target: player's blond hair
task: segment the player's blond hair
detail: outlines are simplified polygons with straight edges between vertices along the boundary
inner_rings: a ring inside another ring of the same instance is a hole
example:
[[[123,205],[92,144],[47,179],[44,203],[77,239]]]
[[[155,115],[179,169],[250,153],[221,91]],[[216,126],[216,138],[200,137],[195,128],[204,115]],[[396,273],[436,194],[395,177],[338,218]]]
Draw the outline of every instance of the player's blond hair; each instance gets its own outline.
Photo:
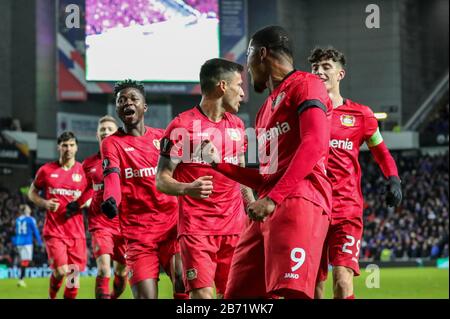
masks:
[[[105,122],[113,122],[117,127],[118,125],[118,124],[115,118],[109,115],[106,115],[102,117],[98,120],[98,125],[99,125]]]

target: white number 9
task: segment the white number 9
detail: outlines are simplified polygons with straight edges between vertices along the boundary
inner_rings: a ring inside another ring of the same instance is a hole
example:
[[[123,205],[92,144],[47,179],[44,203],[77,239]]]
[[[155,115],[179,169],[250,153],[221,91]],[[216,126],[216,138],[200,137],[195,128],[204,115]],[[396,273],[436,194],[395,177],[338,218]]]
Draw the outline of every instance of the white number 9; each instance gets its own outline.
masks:
[[[294,248],[291,252],[291,260],[297,264],[295,265],[291,268],[292,272],[294,272],[300,268],[303,264],[305,260],[306,256],[306,253],[304,249],[300,248]],[[295,254],[300,253],[300,257],[295,256],[297,255]]]

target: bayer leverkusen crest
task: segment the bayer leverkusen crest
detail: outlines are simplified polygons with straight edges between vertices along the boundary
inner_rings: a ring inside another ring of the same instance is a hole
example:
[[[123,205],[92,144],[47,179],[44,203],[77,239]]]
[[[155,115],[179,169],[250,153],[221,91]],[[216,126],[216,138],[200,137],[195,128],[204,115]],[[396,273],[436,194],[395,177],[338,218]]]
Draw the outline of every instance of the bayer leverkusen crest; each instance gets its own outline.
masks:
[[[80,174],[74,173],[73,175],[72,173],[72,178],[73,182],[81,182],[82,178],[82,175]]]
[[[355,125],[355,117],[351,115],[341,115],[340,119],[341,123],[343,126],[352,127]]]
[[[281,102],[285,96],[286,94],[285,92],[281,92],[275,99],[272,104],[272,110],[273,110],[278,107]]]
[[[241,135],[239,131],[237,129],[227,128],[227,133],[229,136],[231,140],[236,141],[240,141],[241,139]]]
[[[160,141],[156,139],[154,139],[153,142],[153,144],[157,150],[160,150]]]

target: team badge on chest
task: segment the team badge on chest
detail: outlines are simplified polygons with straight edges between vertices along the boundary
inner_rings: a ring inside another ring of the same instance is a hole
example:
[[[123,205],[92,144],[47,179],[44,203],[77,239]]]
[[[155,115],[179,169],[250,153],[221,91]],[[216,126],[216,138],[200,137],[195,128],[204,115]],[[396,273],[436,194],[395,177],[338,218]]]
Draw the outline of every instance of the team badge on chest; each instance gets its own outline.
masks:
[[[160,150],[160,141],[156,139],[154,139],[153,142],[153,144],[157,150]]]
[[[272,110],[273,110],[279,106],[281,102],[284,98],[286,94],[287,93],[283,92],[279,94],[275,99],[272,104]]]
[[[239,131],[235,129],[229,128],[226,130],[231,140],[236,141],[240,141],[241,139],[241,135]]]
[[[80,174],[74,173],[76,174],[72,174],[72,178],[73,182],[81,182],[82,178],[82,175]]]
[[[343,126],[352,127],[355,125],[355,117],[351,115],[341,115],[340,119],[341,123]]]

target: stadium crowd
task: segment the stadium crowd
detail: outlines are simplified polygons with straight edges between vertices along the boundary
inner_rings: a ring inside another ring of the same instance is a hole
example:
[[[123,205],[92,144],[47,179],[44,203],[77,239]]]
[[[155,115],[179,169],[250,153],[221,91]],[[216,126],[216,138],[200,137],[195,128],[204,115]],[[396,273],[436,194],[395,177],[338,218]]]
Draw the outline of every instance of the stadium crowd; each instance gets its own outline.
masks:
[[[360,159],[363,172],[362,185],[365,200],[364,221],[364,233],[360,253],[360,259],[365,261],[380,260],[404,260],[418,258],[436,259],[442,257],[449,257],[449,179],[448,168],[449,154],[432,156],[425,155],[393,153],[397,163],[402,181],[403,197],[402,204],[396,209],[386,206],[384,199],[385,182],[375,162],[369,158],[370,154],[363,152]],[[14,221],[17,216],[19,204],[27,201],[24,192],[12,192],[6,188],[0,187],[0,264],[13,265],[16,254],[12,245],[11,239],[14,233]],[[46,212],[31,205],[34,209],[32,214],[36,219],[41,234]],[[46,263],[45,249],[35,248],[34,263],[38,265]],[[87,238],[88,244],[89,266],[96,266],[90,250],[90,237],[88,233]]]
[[[426,132],[438,134],[444,134],[449,132],[449,104],[446,104],[437,110],[432,116],[430,120],[426,126],[424,130]]]
[[[364,224],[364,233],[361,245],[361,260],[385,260],[419,258],[431,258],[448,257],[449,202],[448,197],[449,192],[448,155],[422,156],[396,154],[396,160],[401,178],[404,197],[401,206],[395,209],[386,206],[384,202],[384,182],[374,162],[363,158],[369,155],[365,153],[360,160],[364,174],[362,184],[365,197]]]
[[[157,1],[143,0],[86,0],[86,29],[87,35],[101,34],[107,30],[119,27],[126,27],[134,25],[146,25],[154,23],[166,21],[173,16],[174,10],[170,10],[164,5]],[[215,0],[200,1],[196,0],[186,0],[185,3],[203,14],[207,14],[213,12],[218,12],[218,2]]]

